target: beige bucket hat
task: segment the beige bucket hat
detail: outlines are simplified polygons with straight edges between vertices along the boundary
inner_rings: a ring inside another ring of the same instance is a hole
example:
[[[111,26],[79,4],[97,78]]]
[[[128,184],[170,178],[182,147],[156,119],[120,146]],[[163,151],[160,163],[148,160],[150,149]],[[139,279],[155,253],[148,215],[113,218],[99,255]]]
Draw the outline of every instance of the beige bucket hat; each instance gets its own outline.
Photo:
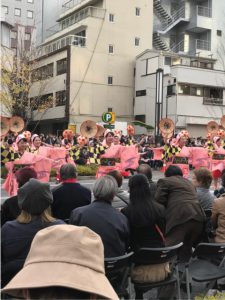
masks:
[[[43,287],[57,286],[66,287],[95,294],[103,297],[107,299],[119,299],[105,275],[104,264],[104,254],[103,245],[100,237],[91,230],[86,227],[79,227],[72,225],[55,225],[39,231],[34,238],[28,255],[23,268],[1,291],[16,297],[22,297],[22,290]]]

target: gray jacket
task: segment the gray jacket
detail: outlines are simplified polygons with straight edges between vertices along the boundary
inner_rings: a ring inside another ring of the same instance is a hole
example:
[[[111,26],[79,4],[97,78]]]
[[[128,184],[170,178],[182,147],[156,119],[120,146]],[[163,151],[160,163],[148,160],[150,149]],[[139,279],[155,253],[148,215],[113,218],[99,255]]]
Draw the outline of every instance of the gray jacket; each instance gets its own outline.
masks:
[[[115,197],[114,198],[112,202],[112,206],[115,208],[120,209],[126,207],[129,203],[129,194],[128,192],[124,190],[120,187],[117,192]]]
[[[202,206],[203,210],[207,210],[212,209],[212,204],[215,197],[213,194],[211,194],[209,189],[204,188],[200,187],[198,187],[196,188],[197,194],[197,196],[201,206]]]

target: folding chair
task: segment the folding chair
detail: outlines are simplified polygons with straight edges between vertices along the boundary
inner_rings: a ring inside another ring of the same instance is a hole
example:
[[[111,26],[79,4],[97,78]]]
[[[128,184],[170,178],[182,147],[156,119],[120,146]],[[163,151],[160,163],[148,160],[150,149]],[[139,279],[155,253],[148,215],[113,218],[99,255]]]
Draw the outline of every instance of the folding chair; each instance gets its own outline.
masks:
[[[159,248],[140,248],[138,252],[134,254],[133,259],[135,266],[142,265],[149,265],[166,263],[167,262],[171,264],[171,272],[169,276],[165,280],[157,282],[142,283],[133,281],[134,287],[136,296],[135,299],[143,299],[143,294],[151,290],[152,289],[174,284],[177,283],[177,291],[178,299],[180,299],[180,287],[179,274],[177,264],[177,257],[178,251],[184,243],[180,243],[174,246]]]
[[[105,261],[105,272],[108,279],[116,292],[119,298],[130,299],[130,296],[128,290],[128,278],[130,274],[131,264],[131,258],[133,254],[133,252],[128,253],[122,256],[109,258],[105,258],[104,263]]]
[[[213,287],[217,279],[225,278],[225,268],[224,264],[225,258],[225,243],[201,243],[197,245],[197,246],[189,262],[185,266],[186,284],[188,300],[192,299],[191,298],[191,291],[190,286],[192,280],[198,282],[211,282]]]

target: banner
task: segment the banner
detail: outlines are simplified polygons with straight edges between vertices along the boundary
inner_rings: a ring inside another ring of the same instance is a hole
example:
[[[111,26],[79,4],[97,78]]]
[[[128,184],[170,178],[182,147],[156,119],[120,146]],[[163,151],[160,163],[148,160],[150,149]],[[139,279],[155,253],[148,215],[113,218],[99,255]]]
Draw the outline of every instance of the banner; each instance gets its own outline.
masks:
[[[208,154],[208,149],[200,147],[193,147],[191,148],[192,158],[192,165],[197,169],[201,167],[209,168],[210,166],[210,160]]]
[[[162,156],[164,149],[160,147],[161,148],[151,148],[152,152],[153,150],[154,155],[153,159],[156,160],[162,160]]]

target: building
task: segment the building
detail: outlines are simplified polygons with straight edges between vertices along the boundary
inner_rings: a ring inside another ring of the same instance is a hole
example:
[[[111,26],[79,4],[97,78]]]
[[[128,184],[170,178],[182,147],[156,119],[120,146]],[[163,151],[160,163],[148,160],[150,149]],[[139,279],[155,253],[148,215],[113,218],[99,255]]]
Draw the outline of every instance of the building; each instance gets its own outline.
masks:
[[[193,137],[206,136],[206,126],[209,121],[214,120],[220,123],[220,118],[225,112],[225,66],[224,62],[225,46],[225,42],[223,29],[225,28],[224,17],[225,5],[224,1],[184,1],[154,0],[154,24],[153,43],[155,50],[151,51],[147,50],[137,56],[136,68],[135,89],[136,94],[134,111],[135,119],[140,120],[157,127],[155,116],[156,108],[156,76],[155,72],[159,69],[163,69],[163,84],[161,117],[168,117],[174,120],[177,130],[186,128]]]
[[[1,0],[1,11],[4,16],[9,20],[13,27],[10,31],[10,48],[12,48],[15,54],[20,55],[24,50],[29,51],[42,41],[39,39],[41,38],[42,26],[42,1],[28,0]]]
[[[42,80],[34,82],[30,92],[30,98],[36,98],[42,90],[43,100],[51,94],[55,100],[54,105],[43,114],[34,112],[33,120],[39,122],[39,130],[47,132],[61,130],[72,124],[79,126],[85,120],[89,119],[99,122],[103,113],[109,111],[115,112],[117,121],[129,121],[133,119],[134,88],[134,75],[135,59],[138,54],[151,47],[152,43],[152,23],[153,5],[152,1],[146,0],[139,1],[135,0],[113,0],[79,0],[65,3],[61,14],[58,19],[58,29],[44,41],[40,49],[37,68],[40,72]]]

